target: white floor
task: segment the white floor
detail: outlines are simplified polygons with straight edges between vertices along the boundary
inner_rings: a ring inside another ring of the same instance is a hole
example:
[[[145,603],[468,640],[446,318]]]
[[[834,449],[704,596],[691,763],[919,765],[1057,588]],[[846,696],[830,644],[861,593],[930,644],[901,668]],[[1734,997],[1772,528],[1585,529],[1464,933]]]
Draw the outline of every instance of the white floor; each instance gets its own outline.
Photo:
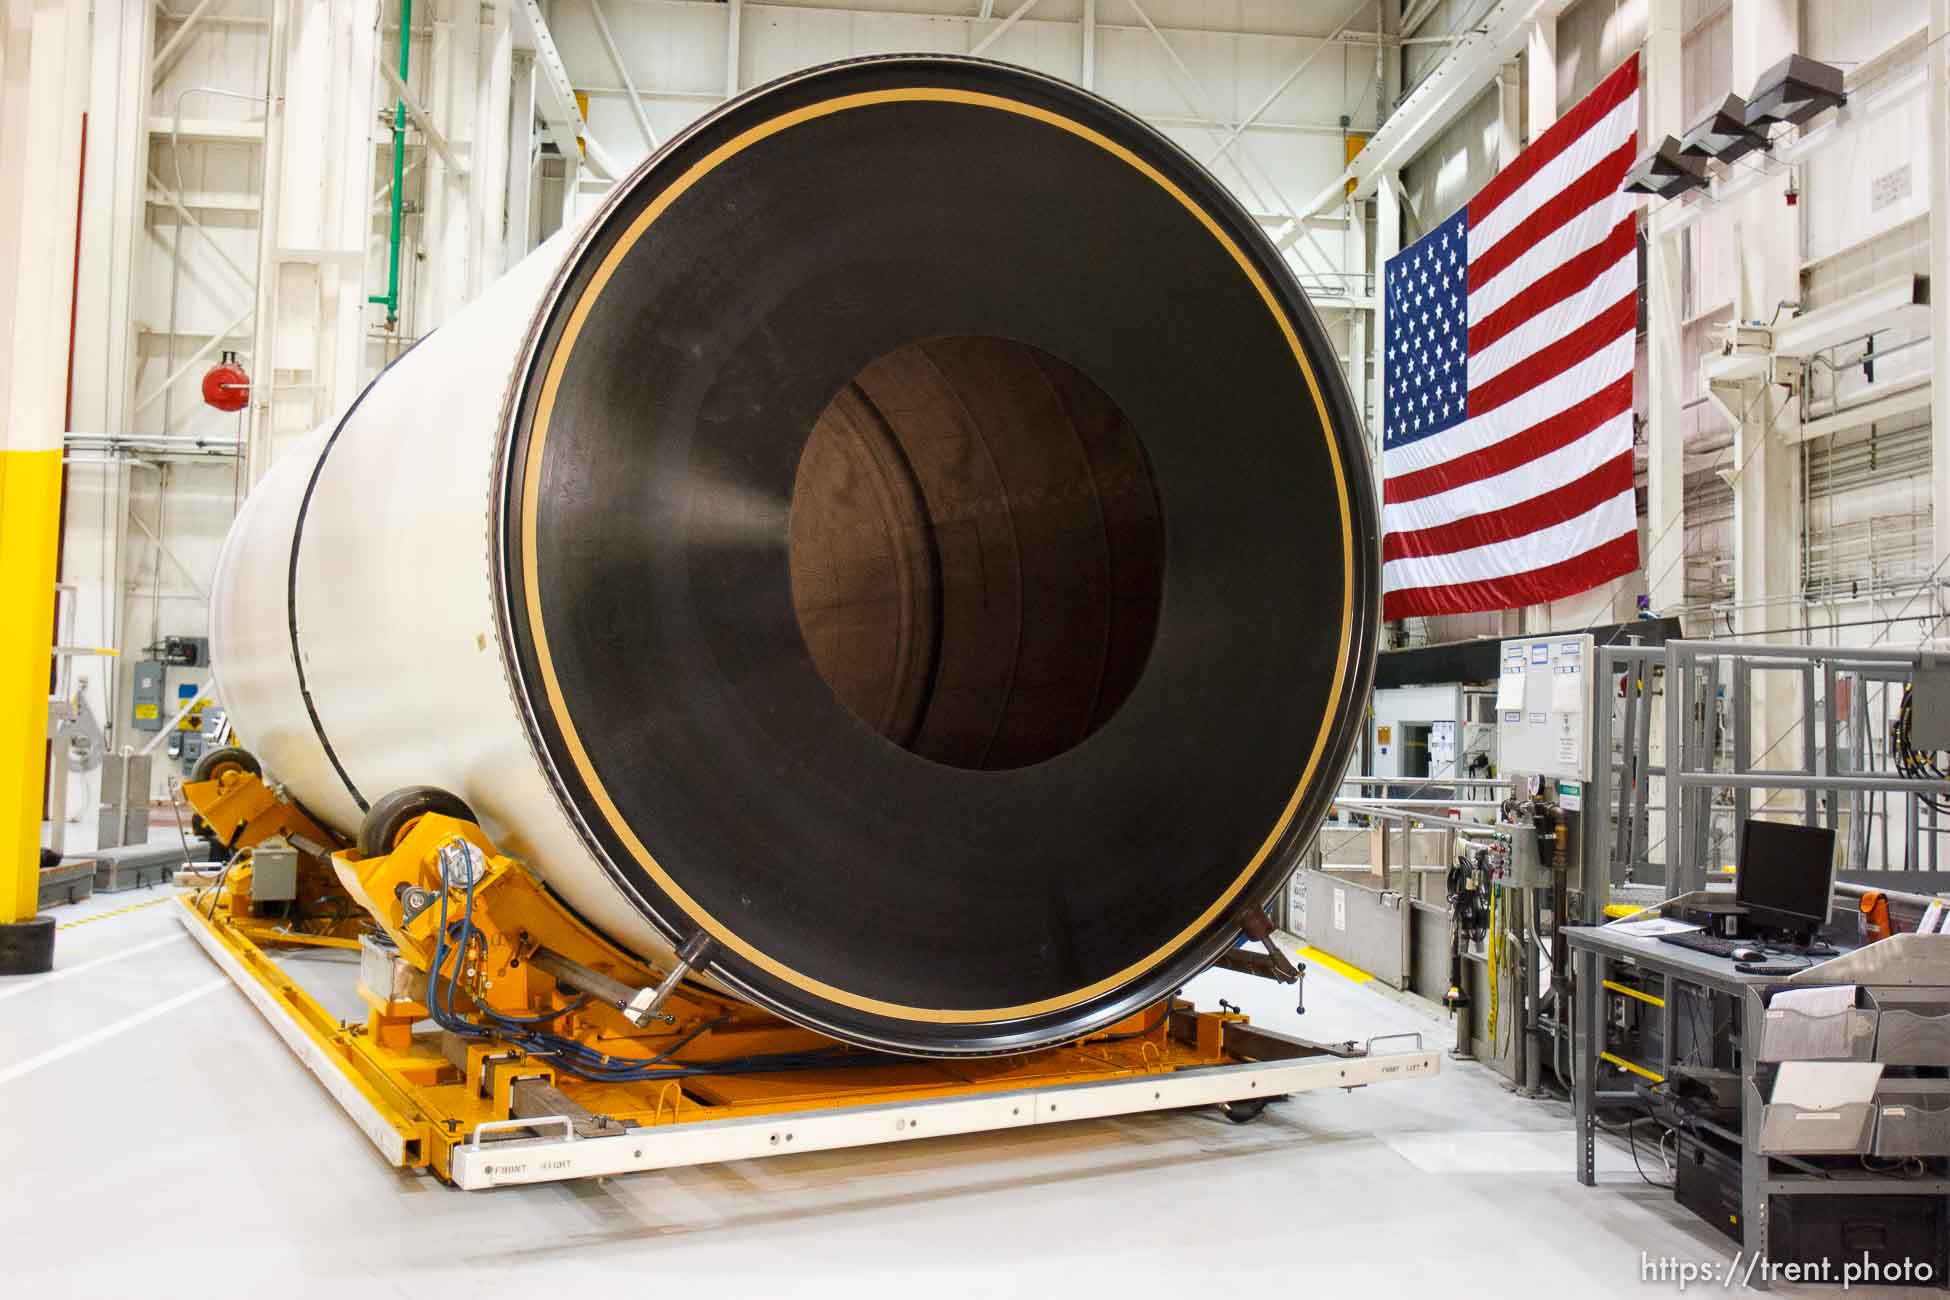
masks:
[[[1648,1257],[1725,1265],[1731,1246],[1641,1181],[1623,1147],[1606,1146],[1598,1189],[1574,1182],[1568,1106],[1517,1100],[1479,1067],[1446,1063],[1440,1079],[1297,1097],[1238,1127],[1211,1112],[1187,1112],[751,1162],[577,1184],[463,1193],[387,1167],[247,1003],[184,936],[161,889],[61,908],[56,971],[0,984],[0,1294],[15,1296],[524,1296],[698,1294],[721,1300],[780,1295],[1090,1295],[1583,1297],[1679,1289],[1641,1277]],[[1191,987],[1204,1005],[1227,997],[1265,1024],[1329,1041],[1411,1029],[1448,1041],[1439,1019],[1314,966],[1305,1017],[1296,1017],[1287,990],[1217,971]],[[348,980],[346,970],[313,969],[306,983]]]

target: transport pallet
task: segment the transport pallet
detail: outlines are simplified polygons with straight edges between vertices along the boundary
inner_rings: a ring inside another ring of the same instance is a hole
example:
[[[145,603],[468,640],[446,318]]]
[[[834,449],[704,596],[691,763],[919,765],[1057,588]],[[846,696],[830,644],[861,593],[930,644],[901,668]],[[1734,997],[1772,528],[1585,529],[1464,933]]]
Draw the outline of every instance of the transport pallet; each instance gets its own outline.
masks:
[[[1374,1051],[1383,1042],[1320,1044],[1262,1029],[1234,1011],[1202,1011],[1176,996],[1073,1044],[1003,1057],[918,1058],[877,1053],[840,1043],[670,971],[652,971],[584,926],[468,820],[426,812],[401,827],[390,853],[363,856],[356,847],[306,854],[290,891],[272,867],[294,842],[326,850],[325,833],[249,773],[187,787],[186,794],[213,826],[248,825],[257,837],[211,884],[180,899],[179,920],[393,1166],[426,1170],[462,1189],[561,1180],[1214,1105],[1242,1123],[1291,1094],[1432,1077],[1440,1056],[1409,1034],[1401,1051]],[[357,950],[365,1020],[340,1020],[273,957],[294,944]]]

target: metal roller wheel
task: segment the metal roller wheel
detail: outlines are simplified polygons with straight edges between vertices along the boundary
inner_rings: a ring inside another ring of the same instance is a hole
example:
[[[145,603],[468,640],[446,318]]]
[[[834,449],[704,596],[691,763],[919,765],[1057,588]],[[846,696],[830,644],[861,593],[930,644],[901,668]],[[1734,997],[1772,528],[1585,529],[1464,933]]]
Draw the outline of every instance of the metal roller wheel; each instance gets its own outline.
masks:
[[[360,855],[368,858],[383,856],[391,852],[411,826],[422,817],[431,813],[472,821],[476,820],[475,814],[459,796],[434,786],[409,786],[390,792],[373,804],[361,824],[358,837]]]
[[[199,757],[192,768],[191,780],[195,782],[217,779],[226,774],[239,771],[261,776],[262,768],[257,758],[246,749],[235,746],[227,746],[208,751]]]

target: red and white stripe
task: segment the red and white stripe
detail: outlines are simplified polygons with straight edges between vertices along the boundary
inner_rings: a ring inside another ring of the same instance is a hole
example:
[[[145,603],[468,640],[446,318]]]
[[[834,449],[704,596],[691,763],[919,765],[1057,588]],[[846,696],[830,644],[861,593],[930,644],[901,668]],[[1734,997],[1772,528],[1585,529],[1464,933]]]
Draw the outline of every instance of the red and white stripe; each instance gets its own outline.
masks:
[[[1467,206],[1467,419],[1451,429],[1384,451],[1384,616],[1395,618],[1518,607],[1586,590],[1634,570],[1639,563],[1632,461],[1632,384],[1638,283],[1633,200],[1619,191],[1637,148],[1638,62],[1634,56],[1493,179]]]

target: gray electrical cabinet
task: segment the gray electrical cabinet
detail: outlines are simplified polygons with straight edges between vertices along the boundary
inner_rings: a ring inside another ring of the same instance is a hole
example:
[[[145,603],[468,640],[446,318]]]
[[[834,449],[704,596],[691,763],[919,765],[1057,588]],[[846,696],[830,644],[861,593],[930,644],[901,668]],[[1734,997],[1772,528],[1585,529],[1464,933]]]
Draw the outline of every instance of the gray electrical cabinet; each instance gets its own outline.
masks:
[[[1950,658],[1934,651],[1927,650],[1921,653],[1919,662],[1913,673],[1911,741],[1915,749],[1928,753],[1950,748]]]
[[[252,870],[251,895],[253,904],[271,902],[293,902],[297,897],[298,850],[287,840],[280,836],[264,840],[252,850],[251,859]]]
[[[132,705],[132,724],[135,729],[145,731],[160,731],[166,720],[163,713],[166,667],[163,661],[155,659],[144,659],[133,664]]]
[[[1595,640],[1590,634],[1568,634],[1501,642],[1502,661],[1495,704],[1498,716],[1498,754],[1502,772],[1552,777],[1581,782],[1590,779],[1589,719],[1592,707],[1592,680],[1588,669],[1595,655]]]

